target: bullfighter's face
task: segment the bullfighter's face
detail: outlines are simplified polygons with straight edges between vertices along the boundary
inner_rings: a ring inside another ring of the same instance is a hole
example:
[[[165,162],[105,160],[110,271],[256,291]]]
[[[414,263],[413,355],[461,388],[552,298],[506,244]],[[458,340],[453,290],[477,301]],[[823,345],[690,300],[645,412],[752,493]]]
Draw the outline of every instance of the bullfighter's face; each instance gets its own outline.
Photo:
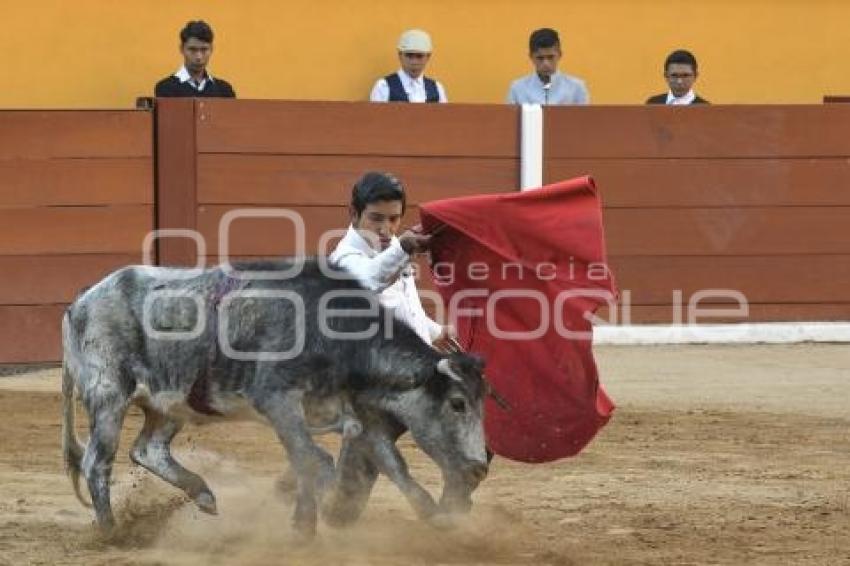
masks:
[[[352,223],[362,237],[367,240],[374,249],[381,251],[389,247],[392,237],[396,235],[400,229],[402,216],[402,203],[399,199],[390,201],[380,201],[367,204],[361,214],[352,213]]]

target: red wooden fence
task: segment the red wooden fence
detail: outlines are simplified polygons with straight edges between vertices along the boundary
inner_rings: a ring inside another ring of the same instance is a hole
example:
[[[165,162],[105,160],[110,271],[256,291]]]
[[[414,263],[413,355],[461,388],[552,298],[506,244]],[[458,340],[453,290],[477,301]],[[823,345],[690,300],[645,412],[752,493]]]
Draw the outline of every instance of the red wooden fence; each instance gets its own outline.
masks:
[[[668,322],[673,319],[673,292],[680,290],[685,303],[701,289],[734,289],[744,294],[749,304],[749,318],[727,317],[717,320],[850,320],[850,149],[850,105],[810,106],[615,107],[547,108],[545,114],[545,177],[548,182],[591,172],[602,192],[609,258],[622,289],[630,291],[633,322]]]
[[[153,226],[153,141],[151,113],[132,111],[0,111],[0,296],[0,363],[57,360],[60,355],[60,323],[62,311],[82,287],[91,284],[115,267],[140,261],[142,239]]]
[[[206,241],[205,260],[209,264],[219,261],[219,223],[226,213],[237,209],[284,208],[298,212],[306,228],[306,253],[316,253],[319,236],[327,230],[346,228],[350,187],[367,170],[392,170],[406,183],[412,202],[407,221],[415,223],[417,202],[475,193],[516,190],[519,174],[519,113],[517,107],[497,105],[378,105],[355,103],[170,99],[158,101],[154,141],[154,113],[139,111],[0,111],[0,363],[58,360],[60,312],[78,291],[117,266],[140,261],[143,237],[154,227],[195,229]],[[553,107],[545,109],[545,180],[549,182],[585,174],[594,175],[603,197],[610,260],[631,308],[631,322],[668,322],[674,319],[677,292],[686,301],[701,289],[730,289],[742,292],[750,304],[749,320],[850,320],[850,136],[850,104],[815,106],[720,106],[678,109],[662,107]],[[295,252],[292,224],[284,219],[241,218],[231,225],[228,253],[238,257],[277,256]],[[195,264],[195,244],[191,240],[167,238],[158,241],[159,262],[171,265]]]

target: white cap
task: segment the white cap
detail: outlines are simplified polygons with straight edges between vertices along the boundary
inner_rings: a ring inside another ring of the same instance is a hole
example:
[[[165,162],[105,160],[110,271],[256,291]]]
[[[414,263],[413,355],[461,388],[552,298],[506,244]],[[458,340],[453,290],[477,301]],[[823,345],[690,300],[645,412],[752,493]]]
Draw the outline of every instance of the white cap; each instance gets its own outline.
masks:
[[[428,33],[422,30],[412,29],[404,32],[400,37],[397,48],[401,52],[410,52],[431,53],[432,49],[431,39]]]

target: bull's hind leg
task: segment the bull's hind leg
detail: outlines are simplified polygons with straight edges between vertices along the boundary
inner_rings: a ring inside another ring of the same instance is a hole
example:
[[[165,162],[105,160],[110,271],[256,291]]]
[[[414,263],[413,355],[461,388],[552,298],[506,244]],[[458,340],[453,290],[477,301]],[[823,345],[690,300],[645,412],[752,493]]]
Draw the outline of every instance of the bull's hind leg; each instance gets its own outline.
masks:
[[[321,460],[315,482],[317,495],[318,498],[322,498],[334,485],[336,474],[333,457],[319,446],[320,453],[317,457]],[[297,474],[291,464],[286,467],[281,475],[275,482],[275,487],[279,494],[289,501],[297,489]]]
[[[322,509],[322,516],[326,523],[334,527],[341,527],[349,525],[358,519],[364,510],[378,476],[378,470],[369,457],[370,446],[367,439],[363,435],[356,438],[344,438],[340,451],[337,467],[337,476],[334,487],[323,502]]]
[[[296,503],[293,523],[295,530],[304,537],[311,538],[315,535],[318,515],[316,488],[316,480],[326,463],[324,458],[329,455],[314,443],[306,423],[301,402],[302,394],[296,391],[267,394],[253,401],[257,410],[269,419],[285,449],[296,476]]]
[[[303,399],[302,405],[310,432],[314,436],[334,432],[341,434],[345,440],[357,437],[363,430],[362,424],[356,416],[349,400],[345,397],[318,399]],[[320,498],[333,486],[336,476],[333,457],[322,449],[320,469],[316,482],[316,488]],[[277,491],[289,498],[295,491],[297,487],[297,478],[294,470],[290,464],[276,482]]]
[[[145,422],[130,452],[131,460],[171,484],[183,490],[197,505],[202,511],[212,514],[217,512],[215,497],[201,477],[185,468],[173,458],[170,449],[170,442],[182,428],[181,423],[149,408],[144,408]]]
[[[126,399],[122,395],[101,392],[101,397],[85,399],[90,421],[90,437],[82,459],[82,472],[86,479],[99,527],[107,531],[111,530],[115,524],[110,502],[110,479],[112,467],[119,442],[120,434],[127,405]]]

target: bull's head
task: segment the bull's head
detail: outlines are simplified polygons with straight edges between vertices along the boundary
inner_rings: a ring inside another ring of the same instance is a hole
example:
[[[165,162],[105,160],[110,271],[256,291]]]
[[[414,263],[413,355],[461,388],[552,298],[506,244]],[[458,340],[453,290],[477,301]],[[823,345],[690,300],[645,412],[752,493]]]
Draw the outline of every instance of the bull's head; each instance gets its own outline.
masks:
[[[406,423],[415,441],[439,466],[443,474],[444,488],[440,504],[445,511],[467,511],[471,506],[471,494],[487,474],[488,468],[483,425],[484,398],[488,391],[483,375],[484,364],[479,358],[459,353],[440,358],[433,369],[433,374],[422,386],[422,409],[406,416]]]

